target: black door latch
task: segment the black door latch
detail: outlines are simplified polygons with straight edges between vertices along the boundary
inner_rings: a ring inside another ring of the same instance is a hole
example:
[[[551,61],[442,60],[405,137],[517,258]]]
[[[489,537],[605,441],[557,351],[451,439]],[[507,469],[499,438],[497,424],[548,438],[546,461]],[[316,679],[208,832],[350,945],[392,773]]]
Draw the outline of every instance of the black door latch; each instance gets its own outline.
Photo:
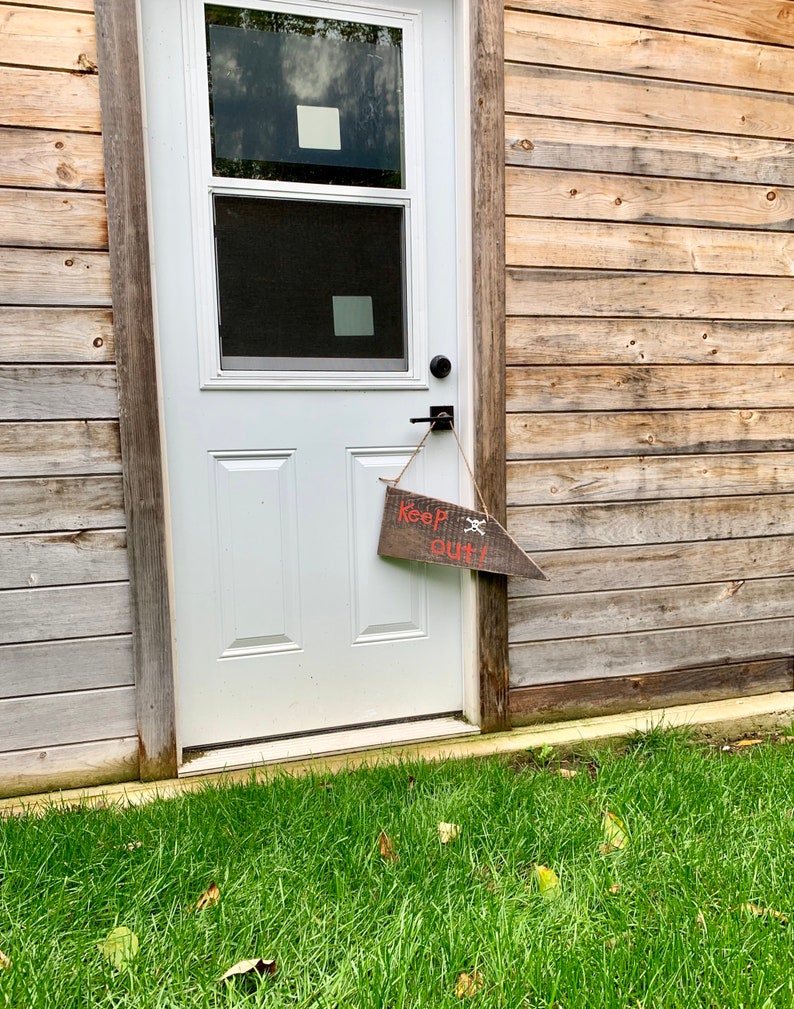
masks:
[[[445,406],[430,406],[430,416],[410,418],[411,424],[420,423],[431,423],[433,431],[446,431],[452,429],[454,421],[454,407],[450,405]]]

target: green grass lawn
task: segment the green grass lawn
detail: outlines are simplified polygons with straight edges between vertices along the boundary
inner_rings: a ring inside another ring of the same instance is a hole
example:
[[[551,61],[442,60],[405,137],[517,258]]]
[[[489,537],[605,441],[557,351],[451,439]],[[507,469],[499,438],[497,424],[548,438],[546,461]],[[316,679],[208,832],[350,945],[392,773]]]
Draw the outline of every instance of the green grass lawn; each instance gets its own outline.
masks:
[[[794,1006],[794,745],[777,741],[727,751],[692,744],[679,736],[653,732],[618,751],[603,750],[561,763],[577,775],[562,776],[558,755],[392,766],[340,774],[329,779],[279,777],[270,784],[211,789],[129,810],[74,810],[0,821],[0,949],[12,963],[0,972],[0,1006],[26,1007],[191,1007],[249,1006],[377,1009],[481,1007],[737,1009]],[[98,948],[116,926],[127,926],[140,940],[137,955],[115,969]],[[276,960],[276,974],[219,983],[218,977],[236,961],[256,957]],[[629,841],[605,855],[602,812],[611,811],[625,823]],[[539,890],[534,865],[552,868],[560,884],[544,895]],[[195,904],[212,881],[219,887],[220,900],[197,912]],[[442,821],[461,825],[459,838],[442,845],[437,826]]]

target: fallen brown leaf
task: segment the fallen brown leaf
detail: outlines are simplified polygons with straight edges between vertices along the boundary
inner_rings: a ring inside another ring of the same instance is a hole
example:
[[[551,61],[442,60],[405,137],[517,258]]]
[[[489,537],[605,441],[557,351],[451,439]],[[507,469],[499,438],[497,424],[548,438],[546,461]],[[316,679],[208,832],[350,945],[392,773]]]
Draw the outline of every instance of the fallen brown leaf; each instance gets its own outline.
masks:
[[[198,911],[203,910],[217,903],[220,899],[220,891],[215,882],[211,882],[207,888],[202,894],[196,903],[195,908]]]
[[[576,777],[578,775],[578,771],[574,769],[564,768],[559,768],[557,772],[561,777],[569,779]]]
[[[621,888],[619,883],[614,883],[608,888],[608,892],[612,895],[616,895],[619,893]]]
[[[1,950],[0,953],[0,970],[7,970],[12,968],[12,962],[9,957],[5,955]]]
[[[379,840],[380,853],[383,859],[389,861],[399,861],[399,856],[394,849],[390,837],[383,831],[380,832]]]
[[[480,877],[485,883],[486,889],[490,892],[494,893],[499,892],[499,886],[497,882],[494,878],[490,865],[485,864],[480,868],[479,873]]]
[[[470,973],[462,972],[458,976],[455,988],[455,994],[457,998],[461,999],[475,996],[482,988],[484,984],[483,974],[476,970]]]
[[[219,981],[227,980],[235,976],[251,974],[266,975],[271,975],[275,974],[277,969],[275,960],[265,960],[261,958],[240,961],[228,969],[219,979]]]
[[[733,744],[736,748],[740,748],[753,746],[758,745],[763,743],[763,740],[759,739],[750,739],[746,738],[738,741]]]
[[[752,903],[746,903],[742,905],[742,910],[755,916],[762,917],[772,917],[784,924],[788,924],[789,918],[780,911],[769,908],[761,907]]]

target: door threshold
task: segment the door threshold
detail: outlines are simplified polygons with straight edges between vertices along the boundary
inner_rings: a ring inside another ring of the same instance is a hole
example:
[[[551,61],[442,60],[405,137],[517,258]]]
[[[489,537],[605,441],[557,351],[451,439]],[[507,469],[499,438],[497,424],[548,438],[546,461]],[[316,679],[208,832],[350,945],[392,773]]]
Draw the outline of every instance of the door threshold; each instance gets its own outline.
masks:
[[[468,736],[479,735],[480,728],[457,718],[447,716],[413,721],[349,729],[236,746],[229,746],[203,752],[179,767],[179,778],[240,769],[262,765],[398,745]]]

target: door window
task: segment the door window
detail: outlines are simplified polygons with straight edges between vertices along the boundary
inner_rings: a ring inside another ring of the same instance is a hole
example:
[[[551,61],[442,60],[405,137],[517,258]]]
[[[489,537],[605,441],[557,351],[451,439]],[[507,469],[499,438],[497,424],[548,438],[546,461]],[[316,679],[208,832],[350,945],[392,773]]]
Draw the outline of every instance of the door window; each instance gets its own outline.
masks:
[[[249,7],[205,3],[201,31],[207,71],[203,153],[197,159],[200,184],[209,197],[204,275],[209,272],[215,296],[207,302],[204,385],[347,385],[424,384],[417,365],[425,357],[421,278],[422,240],[421,173],[416,155],[419,92],[406,103],[404,77],[418,78],[413,27],[416,15],[357,11],[355,21],[317,15],[321,7],[308,4],[267,4],[249,0]]]

